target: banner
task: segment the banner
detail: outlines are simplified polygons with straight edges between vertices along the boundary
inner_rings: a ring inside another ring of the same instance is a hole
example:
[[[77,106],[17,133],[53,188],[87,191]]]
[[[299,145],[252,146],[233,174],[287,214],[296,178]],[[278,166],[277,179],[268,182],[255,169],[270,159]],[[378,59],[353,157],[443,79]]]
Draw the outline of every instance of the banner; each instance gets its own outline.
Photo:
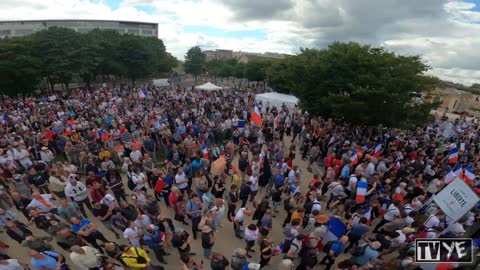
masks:
[[[434,202],[440,207],[445,214],[457,222],[461,218],[475,206],[478,202],[480,200],[473,190],[461,179],[457,177],[433,198]]]
[[[226,159],[224,155],[221,155],[218,159],[212,162],[211,167],[211,173],[214,174],[218,174],[223,171],[226,165]]]

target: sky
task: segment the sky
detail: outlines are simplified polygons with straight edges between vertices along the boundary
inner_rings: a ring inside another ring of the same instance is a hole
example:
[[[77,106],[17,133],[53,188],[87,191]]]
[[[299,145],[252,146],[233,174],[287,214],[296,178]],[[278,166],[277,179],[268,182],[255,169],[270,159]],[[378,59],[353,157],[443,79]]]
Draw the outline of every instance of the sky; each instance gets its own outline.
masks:
[[[374,46],[380,46],[397,53],[411,55],[421,55],[423,60],[433,68],[428,72],[443,79],[468,85],[480,82],[480,0],[221,0],[0,0],[0,20],[55,19],[90,19],[129,20],[159,23],[159,36],[164,42],[168,51],[183,61],[186,52],[190,47],[198,45],[203,49],[227,49],[252,52],[274,52],[296,54],[303,48],[324,48],[334,41],[353,41]]]

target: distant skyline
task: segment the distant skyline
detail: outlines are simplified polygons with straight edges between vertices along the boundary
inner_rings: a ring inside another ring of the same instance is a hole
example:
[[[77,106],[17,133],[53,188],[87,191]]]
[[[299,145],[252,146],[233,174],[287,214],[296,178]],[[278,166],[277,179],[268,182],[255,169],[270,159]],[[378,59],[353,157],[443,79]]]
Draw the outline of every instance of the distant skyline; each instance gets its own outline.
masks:
[[[223,49],[253,52],[273,52],[295,54],[299,52],[299,48],[324,48],[330,43],[336,41],[353,41],[374,46],[381,46],[401,54],[419,54],[423,56],[424,61],[432,67],[430,73],[442,79],[465,84],[480,83],[480,0],[363,0],[199,0],[1,0],[0,5],[0,20],[85,19],[126,20],[154,22],[159,24],[159,36],[164,42],[168,51],[182,60],[187,50],[191,47],[197,45],[206,50]]]

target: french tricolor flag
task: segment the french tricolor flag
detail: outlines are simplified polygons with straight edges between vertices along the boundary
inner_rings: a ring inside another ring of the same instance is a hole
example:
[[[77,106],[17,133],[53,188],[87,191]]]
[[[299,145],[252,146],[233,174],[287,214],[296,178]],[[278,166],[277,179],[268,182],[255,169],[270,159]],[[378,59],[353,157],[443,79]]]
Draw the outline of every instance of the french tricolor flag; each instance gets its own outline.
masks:
[[[450,164],[454,164],[458,162],[458,150],[457,148],[453,148],[453,150],[452,148],[448,155],[448,163]]]
[[[148,92],[146,88],[144,87],[142,88],[140,88],[137,94],[137,97],[140,99],[142,99],[146,97],[147,95],[148,97]]]
[[[352,165],[354,165],[358,164],[358,159],[357,152],[355,151],[353,151],[350,158]]]
[[[397,171],[400,170],[401,166],[401,160],[400,159],[396,159],[398,160],[396,161],[394,166]]]
[[[255,102],[254,107],[254,109],[251,115],[251,119],[249,119],[257,125],[257,126],[261,128],[262,126],[262,120],[260,112],[257,104]]]
[[[382,152],[383,144],[383,142],[378,142],[375,147],[373,156],[378,158]]]
[[[203,158],[208,159],[208,150],[206,145],[204,141],[202,144],[202,148]]]
[[[469,165],[465,170],[465,172],[464,179],[467,184],[471,184],[474,180],[475,179],[475,175],[473,171],[470,167]]]
[[[457,176],[455,174],[452,170],[449,170],[449,171],[445,177],[444,179],[444,183],[447,184],[451,183]]]
[[[357,182],[356,200],[357,203],[361,203],[365,201],[366,193],[367,193],[368,183],[363,179]]]
[[[456,176],[462,179],[463,179],[463,171],[462,167],[460,163],[457,163],[454,168],[453,171]]]

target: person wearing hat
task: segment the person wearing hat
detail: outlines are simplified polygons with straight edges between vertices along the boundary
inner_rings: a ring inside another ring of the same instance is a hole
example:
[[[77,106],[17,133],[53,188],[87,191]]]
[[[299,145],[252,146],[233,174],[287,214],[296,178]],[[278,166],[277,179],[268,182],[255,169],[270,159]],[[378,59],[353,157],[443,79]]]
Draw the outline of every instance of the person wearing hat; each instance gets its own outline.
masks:
[[[352,259],[357,266],[362,266],[366,265],[370,262],[377,259],[378,258],[380,254],[377,250],[381,247],[381,243],[377,241],[373,241],[375,242],[361,244],[360,247],[362,247],[362,251],[363,251],[361,255],[352,257]]]
[[[214,244],[215,238],[213,231],[210,226],[206,225],[205,224],[202,228],[201,242],[203,250],[203,253],[204,257],[210,260],[211,259],[212,249]]]

